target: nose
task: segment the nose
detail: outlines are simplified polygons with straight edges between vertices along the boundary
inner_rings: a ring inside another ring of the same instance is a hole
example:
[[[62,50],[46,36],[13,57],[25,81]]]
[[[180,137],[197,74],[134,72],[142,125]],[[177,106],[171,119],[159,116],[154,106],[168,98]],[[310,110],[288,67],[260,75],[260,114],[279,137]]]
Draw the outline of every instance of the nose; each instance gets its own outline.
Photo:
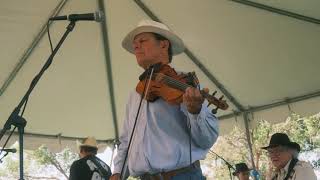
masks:
[[[136,50],[140,47],[140,43],[138,42],[133,42],[133,49]]]

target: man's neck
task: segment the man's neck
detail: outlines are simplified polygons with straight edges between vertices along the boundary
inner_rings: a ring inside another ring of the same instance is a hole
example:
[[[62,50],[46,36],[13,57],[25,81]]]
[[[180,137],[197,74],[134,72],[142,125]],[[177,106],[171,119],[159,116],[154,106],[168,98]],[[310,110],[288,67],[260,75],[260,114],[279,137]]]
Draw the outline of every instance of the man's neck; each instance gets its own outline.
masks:
[[[91,153],[87,153],[81,158],[87,158],[91,156],[95,156],[95,154]]]
[[[148,65],[149,66],[145,69],[147,69],[153,65],[160,64],[169,64],[169,62],[167,61],[157,61],[159,62],[154,62]]]

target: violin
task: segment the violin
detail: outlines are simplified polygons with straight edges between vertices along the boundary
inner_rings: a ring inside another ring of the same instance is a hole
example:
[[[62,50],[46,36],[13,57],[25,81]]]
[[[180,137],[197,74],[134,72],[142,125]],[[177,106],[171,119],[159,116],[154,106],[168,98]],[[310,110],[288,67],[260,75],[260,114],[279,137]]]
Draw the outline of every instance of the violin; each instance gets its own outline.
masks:
[[[194,73],[182,74],[178,74],[173,68],[168,65],[164,64],[155,64],[153,70],[150,82],[148,76],[148,71],[146,71],[140,76],[139,81],[136,87],[136,91],[145,98],[148,102],[153,102],[159,98],[163,99],[170,104],[175,105],[179,105],[183,100],[183,95],[185,91],[188,87],[197,87],[199,83],[196,78]],[[203,97],[209,102],[208,106],[212,105],[212,104],[216,106],[216,108],[212,110],[212,113],[216,113],[218,109],[224,110],[228,109],[228,105],[221,95],[220,99],[215,97],[216,91],[210,96],[208,89],[203,89],[199,91]],[[148,89],[147,93],[143,93],[145,88],[149,88]]]

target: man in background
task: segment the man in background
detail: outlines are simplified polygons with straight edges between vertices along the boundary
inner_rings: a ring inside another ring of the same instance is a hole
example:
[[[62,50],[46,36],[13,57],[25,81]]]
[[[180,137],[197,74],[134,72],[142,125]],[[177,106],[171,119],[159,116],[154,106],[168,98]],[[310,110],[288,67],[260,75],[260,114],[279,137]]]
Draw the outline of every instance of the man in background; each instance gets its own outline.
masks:
[[[287,134],[281,133],[274,133],[271,138],[268,146],[261,148],[267,150],[270,159],[275,169],[272,173],[271,177],[266,179],[273,180],[317,180],[316,176],[310,163],[298,160],[298,155],[300,151],[300,145],[295,142],[291,142]]]
[[[249,180],[250,169],[248,167],[245,163],[239,163],[235,165],[236,169],[234,173],[233,171],[233,175],[237,177],[240,180]]]
[[[83,142],[79,144],[80,155],[80,159],[76,161],[75,160],[71,166],[69,180],[108,180],[111,175],[111,171],[108,165],[101,160],[97,157],[96,156],[98,149],[97,143],[95,138],[93,137],[87,137]]]

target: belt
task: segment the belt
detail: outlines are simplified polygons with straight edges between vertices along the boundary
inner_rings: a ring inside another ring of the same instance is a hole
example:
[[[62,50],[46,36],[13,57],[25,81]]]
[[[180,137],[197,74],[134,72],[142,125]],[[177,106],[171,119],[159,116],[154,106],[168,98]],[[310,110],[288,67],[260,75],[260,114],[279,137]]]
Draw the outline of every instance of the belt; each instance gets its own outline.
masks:
[[[190,165],[185,167],[181,168],[166,172],[157,173],[155,174],[151,174],[147,173],[141,176],[140,178],[143,180],[170,180],[170,178],[177,175],[181,173],[184,173],[189,172],[195,169],[200,168],[200,161],[198,160],[196,161]]]

